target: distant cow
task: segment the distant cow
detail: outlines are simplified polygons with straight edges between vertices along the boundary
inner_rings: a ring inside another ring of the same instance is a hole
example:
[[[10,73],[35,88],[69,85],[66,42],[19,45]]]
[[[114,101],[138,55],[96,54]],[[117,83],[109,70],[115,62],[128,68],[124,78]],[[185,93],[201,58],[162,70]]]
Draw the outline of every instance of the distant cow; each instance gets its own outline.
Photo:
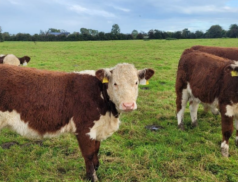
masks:
[[[7,65],[0,66],[0,128],[8,127],[20,134],[27,137],[34,138],[40,137],[42,138],[55,136],[66,132],[70,132],[76,135],[86,166],[86,177],[92,181],[97,181],[96,171],[99,166],[98,154],[101,141],[106,139],[118,130],[120,122],[119,117],[121,113],[136,110],[137,106],[136,102],[138,94],[138,85],[140,81],[147,80],[153,76],[154,72],[152,69],[137,70],[133,65],[124,63],[116,65],[113,69],[100,69],[95,71],[76,73],[70,73],[46,71],[23,67],[14,67]]]
[[[238,48],[234,47],[223,47],[205,46],[197,45],[190,48],[194,50],[200,50],[198,51],[209,53],[221,57],[233,60],[237,60],[238,62]],[[210,109],[213,114],[219,114],[219,112],[217,108],[216,109],[217,105],[214,105],[210,106],[206,104],[203,104],[205,112],[206,111],[208,111]]]
[[[179,62],[177,74],[176,85],[176,91],[177,97],[176,101],[177,109],[177,116],[178,124],[179,128],[184,129],[183,120],[184,111],[187,103],[189,100],[190,106],[189,106],[192,123],[195,127],[197,124],[197,111],[199,103],[201,102],[212,105],[218,104],[222,119],[222,130],[223,140],[221,146],[223,156],[228,157],[229,153],[229,146],[228,141],[232,134],[233,130],[233,117],[235,122],[236,132],[236,145],[238,145],[238,76],[238,62],[219,57],[214,55],[188,49],[184,53],[181,57]]]
[[[30,57],[26,56],[19,58],[12,54],[9,54],[5,55],[0,55],[0,64],[7,64],[19,66],[20,64],[25,66],[30,61]]]

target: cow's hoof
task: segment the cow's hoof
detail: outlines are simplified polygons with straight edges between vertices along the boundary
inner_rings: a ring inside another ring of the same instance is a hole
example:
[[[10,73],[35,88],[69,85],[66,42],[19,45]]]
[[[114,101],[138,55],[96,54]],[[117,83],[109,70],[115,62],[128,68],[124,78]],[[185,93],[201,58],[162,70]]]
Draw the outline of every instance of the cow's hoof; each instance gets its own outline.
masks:
[[[90,172],[90,174],[86,174],[87,180],[91,181],[92,182],[97,182],[98,180],[95,169],[92,175]]]
[[[184,124],[182,123],[178,125],[178,128],[183,131],[184,131]]]
[[[226,147],[222,148],[221,147],[221,152],[223,157],[227,157],[228,159],[229,155],[229,151],[228,148],[224,148]]]
[[[196,119],[193,123],[192,121],[192,125],[191,123],[192,127],[197,127],[198,125],[198,123]]]

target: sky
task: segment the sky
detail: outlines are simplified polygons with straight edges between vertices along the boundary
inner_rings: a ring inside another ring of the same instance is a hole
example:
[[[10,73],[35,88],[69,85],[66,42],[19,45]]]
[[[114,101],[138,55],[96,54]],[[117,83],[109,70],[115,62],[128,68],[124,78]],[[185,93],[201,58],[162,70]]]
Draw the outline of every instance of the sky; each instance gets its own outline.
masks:
[[[76,32],[80,32],[81,28],[93,29],[107,33],[111,31],[113,24],[118,24],[120,28],[120,33],[130,33],[134,30],[147,32],[152,29],[175,32],[176,31],[181,31],[186,28],[192,32],[199,30],[205,32],[213,25],[220,25],[223,29],[228,30],[231,24],[238,24],[238,0],[151,0],[0,0],[0,25],[2,29],[2,32],[8,32],[11,34],[24,33],[35,34],[39,34],[41,30],[46,31],[50,28],[62,29],[71,33]]]

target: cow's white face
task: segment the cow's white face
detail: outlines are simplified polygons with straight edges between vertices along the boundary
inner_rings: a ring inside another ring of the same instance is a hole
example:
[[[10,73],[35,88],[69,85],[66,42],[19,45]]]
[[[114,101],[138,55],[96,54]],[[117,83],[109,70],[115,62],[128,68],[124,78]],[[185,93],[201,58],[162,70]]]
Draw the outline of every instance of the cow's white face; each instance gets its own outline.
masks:
[[[114,68],[108,69],[102,69],[97,71],[96,74],[97,78],[102,81],[106,79],[106,83],[108,80],[108,87],[107,91],[111,101],[115,104],[118,111],[131,111],[137,109],[136,98],[137,100],[138,94],[138,85],[140,81],[140,80],[144,79],[148,80],[154,73],[154,71],[150,69],[146,69],[138,71],[137,70],[133,65],[125,63],[121,64],[117,64]]]

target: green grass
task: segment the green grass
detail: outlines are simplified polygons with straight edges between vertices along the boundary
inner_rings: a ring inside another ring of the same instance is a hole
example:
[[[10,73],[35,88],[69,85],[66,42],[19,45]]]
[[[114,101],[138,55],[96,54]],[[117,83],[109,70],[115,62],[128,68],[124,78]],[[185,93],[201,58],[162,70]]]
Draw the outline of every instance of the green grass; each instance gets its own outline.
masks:
[[[111,67],[123,62],[133,63],[138,69],[147,68],[153,68],[156,72],[149,85],[147,91],[140,86],[138,101],[138,110],[122,115],[120,129],[113,136],[102,142],[99,154],[101,164],[97,173],[100,181],[154,182],[163,181],[238,181],[238,149],[235,145],[235,131],[230,140],[230,155],[228,159],[222,157],[220,151],[221,133],[220,116],[216,117],[209,113],[204,113],[200,106],[198,116],[199,127],[192,129],[188,107],[185,113],[185,132],[177,129],[175,97],[175,86],[174,88],[178,61],[183,50],[194,45],[204,45],[230,47],[238,47],[238,39],[199,39],[197,40],[155,40],[145,41],[141,40],[123,41],[72,42],[30,42],[8,42],[0,43],[0,54],[12,53],[20,57],[26,55],[30,56],[31,60],[28,66],[42,69],[66,71],[67,72]],[[0,181],[66,181],[85,181],[85,164],[78,147],[76,138],[72,135],[66,135],[56,138],[43,140],[42,145],[27,139],[7,129],[3,129],[0,134],[0,145],[15,141],[19,143],[8,149],[0,148]],[[152,124],[160,125],[164,128],[156,132],[148,131],[144,126]]]

